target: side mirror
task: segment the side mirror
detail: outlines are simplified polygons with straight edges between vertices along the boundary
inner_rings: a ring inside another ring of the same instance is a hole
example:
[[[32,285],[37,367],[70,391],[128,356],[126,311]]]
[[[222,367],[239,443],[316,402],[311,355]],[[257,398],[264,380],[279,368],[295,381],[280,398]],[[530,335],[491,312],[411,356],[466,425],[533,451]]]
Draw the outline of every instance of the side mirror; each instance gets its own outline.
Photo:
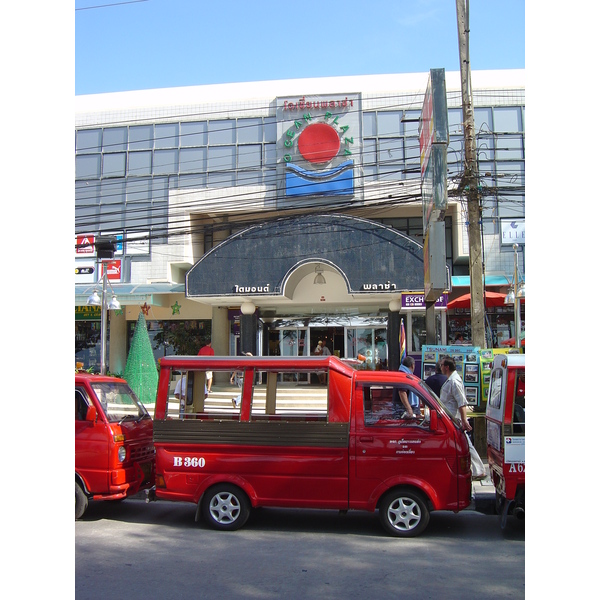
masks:
[[[87,412],[86,417],[86,421],[89,421],[93,423],[96,422],[97,418],[97,411],[95,407],[93,406],[89,406]]]
[[[430,409],[430,430],[434,432],[438,430],[438,414],[436,410],[432,409]]]

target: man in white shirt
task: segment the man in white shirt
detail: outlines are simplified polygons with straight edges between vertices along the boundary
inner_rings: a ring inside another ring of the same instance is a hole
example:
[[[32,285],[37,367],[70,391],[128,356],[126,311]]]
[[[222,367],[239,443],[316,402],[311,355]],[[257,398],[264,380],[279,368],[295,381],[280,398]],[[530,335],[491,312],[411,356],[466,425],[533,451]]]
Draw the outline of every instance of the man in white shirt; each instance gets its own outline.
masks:
[[[451,415],[461,422],[464,431],[471,431],[472,428],[469,423],[467,417],[467,399],[465,394],[463,381],[457,372],[455,362],[451,357],[446,357],[441,360],[441,365],[442,373],[447,376],[446,382],[442,385],[440,399]]]

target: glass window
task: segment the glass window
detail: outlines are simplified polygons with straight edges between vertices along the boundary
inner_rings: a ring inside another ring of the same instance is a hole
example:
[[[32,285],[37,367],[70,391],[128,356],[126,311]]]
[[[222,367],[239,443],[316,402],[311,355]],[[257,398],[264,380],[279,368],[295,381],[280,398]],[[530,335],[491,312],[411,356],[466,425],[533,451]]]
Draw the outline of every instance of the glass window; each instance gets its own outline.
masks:
[[[153,145],[153,125],[144,125],[142,126],[133,126],[129,128],[129,150],[141,150],[152,149]]]
[[[277,142],[277,124],[275,118],[264,118],[264,142]]]
[[[217,172],[209,173],[207,183],[208,187],[214,187],[218,188],[223,187],[231,187],[235,185],[235,172],[231,171],[229,172]]]
[[[236,146],[225,146],[223,147],[209,147],[208,154],[208,171],[223,171],[235,169],[235,162],[236,158],[235,154]]]
[[[263,181],[263,176],[262,171],[258,170],[252,171],[237,171],[237,185],[261,185]]]
[[[421,352],[422,346],[426,344],[426,331],[425,314],[413,314],[410,315],[412,328],[412,338],[407,345],[411,352]],[[436,331],[436,344],[441,344],[442,335],[441,326],[441,313],[437,311],[435,315]]]
[[[496,107],[493,109],[494,121],[494,131],[498,133],[508,132],[507,133],[519,132],[523,130],[521,125],[520,112],[519,107]]]
[[[496,156],[498,160],[523,159],[522,139],[521,136],[511,136],[503,135],[496,138]]]
[[[91,153],[100,152],[101,147],[102,133],[102,129],[95,129],[91,130],[78,130],[76,136],[76,153]]]
[[[491,108],[475,108],[474,112],[475,130],[476,134],[481,133],[491,132],[493,124],[492,119]]]
[[[130,179],[126,181],[126,199],[128,203],[137,202],[148,202],[151,198],[151,184],[152,180],[149,178],[140,178],[138,179]]]
[[[141,152],[128,152],[128,175],[147,175],[151,174],[152,153],[149,151],[145,151]]]
[[[209,121],[208,126],[208,136],[209,144],[213,145],[218,144],[235,144],[235,120],[216,120],[214,121]]]
[[[365,426],[370,427],[403,426],[429,426],[427,408],[423,399],[414,388],[403,385],[375,385],[363,386],[363,401]],[[406,400],[411,397],[414,414],[421,418],[409,418],[402,400],[402,396]]]
[[[404,118],[404,132],[405,136],[419,136],[419,120],[421,115],[421,111],[406,111]]]
[[[363,164],[375,164],[377,155],[377,141],[374,139],[365,139],[363,143]]]
[[[402,135],[404,132],[404,125],[402,121],[403,111],[379,111],[377,114],[378,131],[379,137],[384,136],[393,136]]]
[[[264,165],[267,166],[275,167],[277,159],[276,146],[275,144],[264,144],[265,154],[265,158]],[[274,181],[271,182],[274,183]]]
[[[251,119],[238,119],[237,126],[237,140],[238,144],[255,143],[261,143],[263,139],[262,126],[262,119],[258,118],[253,118]]]
[[[462,124],[463,116],[462,109],[448,109],[448,118],[449,134],[463,134]]]
[[[416,163],[420,163],[420,146],[418,138],[409,138],[405,140],[405,146],[404,144],[405,152],[405,157],[407,162]]]
[[[477,141],[478,159],[481,161],[489,161],[494,160],[495,151],[494,136],[490,135],[477,135]]]
[[[181,147],[189,147],[207,145],[207,122],[184,122],[180,124],[180,135]]]
[[[123,178],[119,180],[102,180],[100,197],[103,204],[120,204],[125,202],[125,179]]]
[[[186,148],[180,150],[180,173],[202,172],[206,172],[206,166],[207,148]]]
[[[261,166],[262,145],[246,145],[244,146],[237,146],[238,159],[237,169],[260,168]]]
[[[401,164],[396,164],[398,165],[379,166],[378,171],[379,175],[378,179],[392,181],[405,179],[406,175],[405,171]]]
[[[122,153],[108,154],[103,154],[102,175],[104,177],[125,177],[126,153]]]
[[[403,138],[390,138],[388,139],[379,139],[379,146],[378,161],[380,165],[383,165],[391,163],[397,163],[403,161],[404,155]]]
[[[153,173],[162,175],[178,173],[178,150],[174,149],[172,150],[155,150],[153,161]]]
[[[376,112],[363,112],[363,137],[373,136],[377,136],[376,119]]]
[[[100,172],[101,154],[94,154],[92,155],[82,155],[76,156],[75,175],[77,179],[88,178],[100,178]]]
[[[199,188],[206,187],[207,183],[205,174],[198,174],[194,175],[181,175],[179,178],[179,186],[181,189],[192,188]]]
[[[116,127],[114,128],[107,128],[103,130],[103,142],[102,146],[103,152],[119,152],[127,150],[127,127]]]
[[[177,148],[179,143],[179,123],[170,123],[166,124],[155,124],[155,149],[170,148]]]

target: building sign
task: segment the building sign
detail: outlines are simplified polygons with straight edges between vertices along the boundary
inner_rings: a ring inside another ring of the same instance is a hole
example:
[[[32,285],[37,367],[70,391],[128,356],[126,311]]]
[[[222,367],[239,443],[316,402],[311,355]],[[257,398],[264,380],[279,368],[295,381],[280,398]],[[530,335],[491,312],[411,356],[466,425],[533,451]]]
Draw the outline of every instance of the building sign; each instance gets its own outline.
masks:
[[[431,69],[423,104],[419,127],[420,147],[421,176],[424,246],[424,283],[425,297],[428,302],[434,302],[447,286],[445,280],[446,261],[444,220],[448,202],[447,185],[447,148],[449,136],[448,131],[448,117],[444,69]]]
[[[104,269],[106,268],[107,275],[107,279],[111,281],[121,281],[122,261],[120,260],[108,260],[103,262],[102,263],[101,276],[105,275],[104,274]]]
[[[416,292],[412,292],[404,293],[403,291],[401,298],[402,309],[415,309],[426,310],[425,296],[424,293]],[[437,300],[435,303],[435,308],[446,308],[448,300],[448,293],[444,292]]]
[[[91,255],[95,255],[95,248],[94,244],[95,240],[95,235],[87,235],[85,234],[76,236],[76,240],[75,253],[76,256]]]
[[[85,261],[75,261],[75,283],[78,284],[94,283],[96,280],[95,274],[96,272],[96,265],[92,263],[89,260]]]
[[[89,306],[75,306],[75,321],[88,320],[92,320],[96,321],[101,319],[101,307],[97,306]]]
[[[326,96],[302,96],[277,99],[277,128],[278,208],[304,205],[307,198],[315,199],[321,197],[328,203],[336,196],[345,201],[350,197],[356,197],[355,179],[357,170],[361,164],[361,131],[360,118],[361,102],[359,94],[342,95],[335,94]]]
[[[512,245],[516,243],[521,245],[525,245],[525,219],[515,219],[511,220],[501,220],[501,245]]]

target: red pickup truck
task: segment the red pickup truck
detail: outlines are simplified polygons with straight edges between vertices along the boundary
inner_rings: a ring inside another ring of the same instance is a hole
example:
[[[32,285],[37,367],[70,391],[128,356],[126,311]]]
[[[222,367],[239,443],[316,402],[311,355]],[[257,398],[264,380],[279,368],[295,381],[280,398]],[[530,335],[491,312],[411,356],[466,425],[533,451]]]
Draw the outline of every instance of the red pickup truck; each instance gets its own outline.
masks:
[[[201,515],[211,527],[230,531],[242,527],[254,507],[283,507],[378,511],[381,523],[389,534],[401,537],[417,536],[426,528],[431,510],[461,511],[471,502],[471,478],[469,448],[466,436],[431,391],[417,376],[396,372],[358,370],[335,357],[222,357],[170,356],[162,359],[154,422],[154,444],[156,451],[156,498],[197,504],[196,521]],[[230,392],[233,397],[218,407],[204,397],[204,372],[213,371],[213,381],[228,381],[233,373],[238,373],[242,389]],[[169,409],[169,397],[174,383],[182,376],[193,383],[192,391]],[[408,419],[400,397],[411,391],[419,400],[420,410]],[[324,372],[327,376],[326,385],[310,385],[321,380]]]
[[[125,380],[112,377],[86,374],[80,372],[75,374],[75,519],[81,518],[87,509],[90,500],[119,500],[145,489],[150,489],[154,484],[154,450],[152,438],[152,420],[148,412],[135,395]]]

